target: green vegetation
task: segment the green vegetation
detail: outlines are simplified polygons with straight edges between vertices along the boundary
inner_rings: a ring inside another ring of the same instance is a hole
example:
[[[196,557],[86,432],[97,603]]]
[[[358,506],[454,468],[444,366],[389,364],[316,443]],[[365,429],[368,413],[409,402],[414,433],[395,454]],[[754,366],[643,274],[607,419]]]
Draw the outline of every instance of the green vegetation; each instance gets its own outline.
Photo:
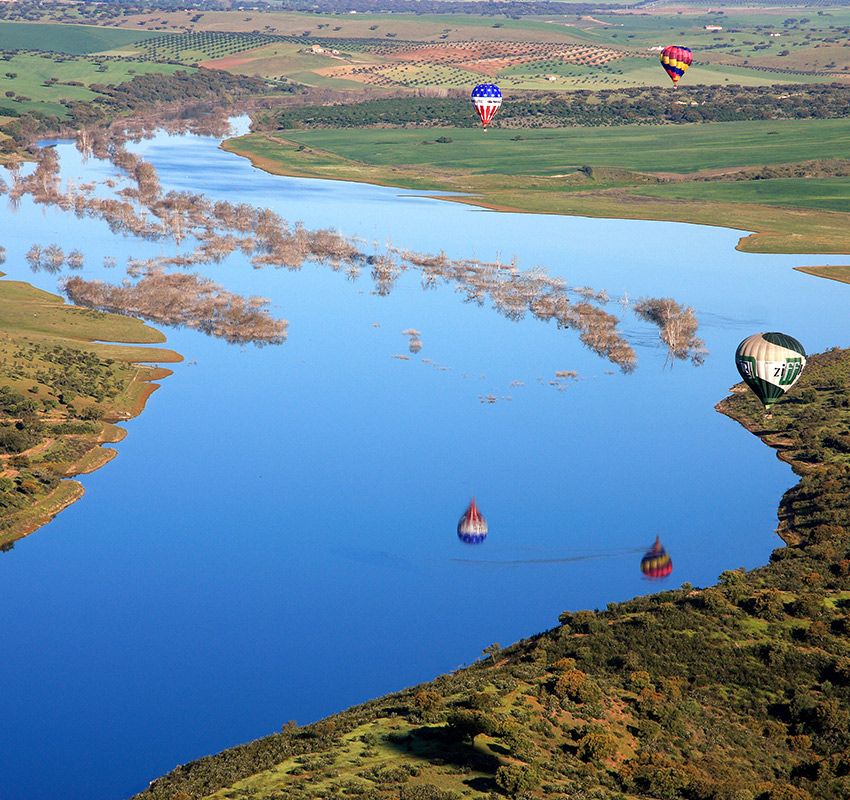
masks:
[[[328,151],[349,160],[379,166],[426,165],[437,170],[455,169],[474,174],[553,175],[584,165],[619,168],[639,171],[691,173],[699,170],[844,157],[850,156],[846,120],[808,120],[798,121],[720,123],[708,125],[655,126],[649,127],[625,126],[614,129],[548,129],[517,132],[505,129],[491,130],[485,136],[480,129],[423,131],[409,130],[388,130],[340,131],[332,130],[286,131],[286,138],[309,147]],[[452,144],[437,148],[424,144],[423,139],[442,134],[452,138]]]
[[[586,127],[695,122],[767,121],[813,119],[845,119],[850,113],[850,87],[839,84],[821,86],[793,87],[789,86],[745,88],[738,86],[681,89],[672,102],[669,95],[652,88],[563,93],[524,93],[505,102],[490,129]],[[275,115],[257,115],[257,123],[264,129],[372,127],[456,127],[479,128],[480,124],[465,94],[451,97],[398,97],[367,100],[359,103],[314,104],[286,108]]]
[[[685,183],[672,186],[643,188],[642,193],[672,200],[702,200],[727,203],[758,203],[774,206],[815,208],[850,213],[850,177],[836,177],[835,178],[779,179],[702,183]]]
[[[367,1],[358,10],[342,6],[341,0],[302,8],[310,13],[293,13],[290,3],[274,3],[267,9],[242,12],[180,10],[145,13],[140,6],[120,21],[153,32],[169,31],[184,64],[202,60],[210,42],[193,49],[188,37],[254,35],[296,45],[306,52],[311,46],[382,57],[385,62],[364,70],[360,65],[335,63],[328,57],[300,64],[288,54],[276,60],[256,53],[261,65],[252,66],[255,55],[239,44],[247,57],[220,66],[244,73],[287,78],[311,86],[357,90],[364,85],[400,89],[460,89],[485,76],[495,79],[510,91],[544,89],[551,91],[649,85],[666,88],[670,85],[657,63],[657,48],[675,41],[693,46],[697,60],[684,82],[685,86],[742,84],[748,86],[849,80],[848,43],[850,12],[840,6],[823,11],[746,9],[690,12],[645,6],[637,13],[626,14],[601,4],[572,4],[553,2],[480,3],[415,0],[391,14],[373,13],[375,5]],[[65,10],[54,13],[54,18],[69,19]]]
[[[793,392],[768,416],[742,384],[718,407],[774,447],[802,478],[781,500],[779,533],[788,545],[773,552],[768,567],[724,572],[716,586],[698,590],[687,584],[678,589],[609,606],[605,611],[565,611],[556,628],[504,649],[494,644],[476,665],[301,728],[289,723],[280,733],[180,767],[137,796],[139,800],[368,798],[372,800],[491,800],[498,797],[696,800],[841,800],[850,788],[850,418],[850,350],[834,350],[813,358]]]
[[[149,59],[156,61],[178,61],[183,63],[192,64],[202,61],[221,58],[236,53],[257,48],[275,40],[271,37],[254,33],[204,32],[180,34],[161,34],[140,43]]]
[[[576,26],[572,33],[578,38],[601,45],[644,48],[675,42],[687,43],[698,55],[698,63],[733,64],[780,69],[840,73],[848,62],[847,35],[850,30],[850,11],[845,7],[834,7],[819,13],[812,9],[788,8],[774,11],[763,10],[717,11],[683,15],[661,10],[657,13],[624,16],[601,13],[593,15],[602,24],[585,22]],[[706,26],[719,26],[722,30],[706,30]]]
[[[158,35],[145,31],[134,31],[85,25],[63,25],[8,22],[0,22],[0,51],[31,50],[78,55],[97,53],[124,48]]]
[[[148,382],[171,374],[166,370],[138,365],[138,361],[171,362],[180,357],[167,349],[92,343],[98,341],[158,343],[165,337],[137,320],[64,305],[60,298],[19,282],[0,281],[0,513],[0,546],[5,546],[38,528],[83,493],[79,483],[66,481],[67,476],[92,471],[115,455],[100,444],[119,440],[124,432],[111,423],[137,415],[155,386]]]
[[[170,73],[156,71],[161,65],[150,65],[156,69],[150,71],[142,69],[129,80],[116,84],[91,83],[87,89],[97,95],[93,101],[62,100],[63,114],[49,115],[37,109],[23,113],[4,107],[0,111],[9,118],[0,126],[0,159],[4,153],[16,156],[23,152],[32,152],[37,138],[57,131],[60,127],[91,128],[108,123],[118,115],[125,113],[140,113],[155,109],[161,114],[171,105],[171,114],[189,111],[206,115],[215,109],[227,108],[240,101],[268,93],[270,88],[266,81],[242,76],[235,76],[220,71],[184,68],[176,68]]]
[[[275,134],[256,133],[227,142],[225,148],[250,158],[255,165],[272,172],[310,177],[334,178],[410,188],[461,192],[467,196],[447,199],[505,210],[680,221],[725,226],[757,233],[742,240],[738,248],[759,252],[850,252],[850,218],[842,187],[848,185],[846,122],[842,120],[788,120],[729,123],[523,130],[495,129],[485,134],[478,129],[380,129],[288,130]]]
[[[125,59],[109,58],[88,58],[63,55],[59,56],[17,52],[0,55],[0,114],[8,113],[17,116],[26,112],[35,112],[55,116],[63,116],[67,113],[66,106],[68,101],[92,101],[100,95],[89,87],[93,84],[120,84],[131,80],[135,75],[158,74],[171,74],[184,67]]]
[[[844,265],[828,265],[826,266],[798,267],[794,268],[804,273],[833,280],[844,283],[850,283],[850,266]]]

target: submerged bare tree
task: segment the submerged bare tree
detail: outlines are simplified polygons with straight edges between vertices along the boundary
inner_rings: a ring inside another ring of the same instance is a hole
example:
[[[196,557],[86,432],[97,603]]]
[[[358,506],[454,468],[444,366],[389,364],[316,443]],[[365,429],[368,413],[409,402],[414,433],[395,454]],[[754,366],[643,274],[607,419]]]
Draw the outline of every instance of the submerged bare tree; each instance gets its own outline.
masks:
[[[514,259],[508,263],[448,258],[445,253],[421,254],[387,245],[380,253],[366,254],[364,243],[329,229],[310,231],[300,223],[291,225],[272,210],[224,201],[211,202],[199,193],[169,191],[163,194],[155,168],[125,148],[126,139],[147,136],[162,123],[153,119],[124,122],[125,129],[87,131],[77,139],[81,150],[112,161],[132,184],[116,190],[112,197],[94,197],[93,186],[68,186],[64,194],[59,187],[56,151],[42,152],[36,169],[25,179],[12,172],[11,201],[16,203],[23,194],[30,193],[37,202],[53,203],[81,215],[104,219],[113,232],[129,234],[151,240],[173,239],[178,245],[186,238],[197,243],[189,253],[128,262],[128,273],[143,280],[131,288],[136,295],[154,285],[160,291],[181,289],[196,297],[198,288],[191,280],[182,285],[179,276],[165,275],[161,268],[218,263],[237,250],[249,257],[253,266],[298,269],[307,261],[324,263],[355,281],[364,267],[369,269],[378,295],[389,295],[404,271],[418,270],[423,288],[433,288],[441,283],[452,284],[468,303],[489,304],[510,320],[521,320],[529,313],[543,321],[555,320],[558,327],[575,329],[584,345],[628,373],[638,362],[633,348],[618,330],[619,318],[602,308],[610,302],[606,292],[587,287],[568,288],[563,280],[538,269],[520,271]],[[670,307],[644,305],[636,312],[657,323],[674,358],[688,357],[700,364],[702,342],[695,337],[696,320],[691,309],[683,309],[672,302]],[[409,351],[416,353],[423,346],[419,337],[411,338]],[[149,307],[146,316],[165,321]],[[40,251],[31,263],[41,264],[44,256]],[[128,286],[111,288],[127,292]]]
[[[25,258],[33,271],[37,271],[41,268],[42,250],[40,246],[34,243],[29,249],[25,255]]]
[[[76,248],[68,253],[66,261],[69,268],[73,270],[77,270],[82,269],[84,262],[84,257],[81,251]]]
[[[140,316],[165,324],[187,326],[235,343],[278,344],[285,341],[288,322],[272,318],[268,311],[269,300],[259,297],[244,297],[226,290],[211,280],[195,274],[167,274],[154,270],[149,272],[138,283],[116,286],[100,281],[87,281],[79,277],[68,278],[62,286],[69,299],[78,304],[102,310]]]
[[[42,253],[42,265],[47,271],[55,273],[60,271],[65,262],[65,254],[61,247],[54,243],[45,248]]]
[[[696,336],[698,328],[698,322],[693,308],[682,306],[671,298],[651,298],[637,302],[634,307],[635,313],[643,319],[658,326],[660,338],[668,348],[668,359],[671,363],[675,360],[689,360],[696,365],[702,364],[707,354],[704,341]]]
[[[409,328],[402,331],[402,334],[409,338],[408,348],[410,353],[414,354],[418,354],[421,350],[423,346],[420,333],[417,329]]]

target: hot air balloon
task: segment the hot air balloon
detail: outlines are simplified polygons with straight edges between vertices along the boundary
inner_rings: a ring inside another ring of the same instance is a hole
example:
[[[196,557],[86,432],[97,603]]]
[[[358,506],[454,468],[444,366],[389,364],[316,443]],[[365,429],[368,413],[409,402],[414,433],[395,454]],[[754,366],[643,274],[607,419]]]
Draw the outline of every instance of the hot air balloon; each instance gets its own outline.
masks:
[[[660,60],[663,67],[674,83],[674,88],[677,88],[679,79],[685,73],[692,63],[693,59],[691,48],[670,45],[664,48],[660,55]]]
[[[488,125],[495,115],[500,107],[502,102],[502,95],[499,87],[494,84],[487,83],[478,85],[473,89],[471,97],[473,105],[480,118],[486,132]]]
[[[662,545],[659,537],[656,537],[655,543],[649,551],[642,558],[640,567],[642,572],[647,578],[654,579],[659,579],[664,578],[670,575],[673,567],[671,559]]]
[[[470,544],[478,544],[484,541],[488,533],[488,526],[486,520],[480,512],[473,497],[467,509],[459,521],[457,529],[458,538],[465,543]]]
[[[769,410],[798,379],[806,363],[806,353],[800,342],[788,335],[777,332],[753,334],[739,344],[735,357],[736,366],[743,379],[765,406]]]

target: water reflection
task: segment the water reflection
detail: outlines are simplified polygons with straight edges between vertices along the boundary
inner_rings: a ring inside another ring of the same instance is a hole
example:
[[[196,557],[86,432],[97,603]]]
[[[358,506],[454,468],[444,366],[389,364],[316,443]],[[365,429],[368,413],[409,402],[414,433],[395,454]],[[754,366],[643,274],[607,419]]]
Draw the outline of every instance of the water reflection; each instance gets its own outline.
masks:
[[[198,285],[204,280],[196,275],[183,281],[163,273],[164,269],[221,263],[237,251],[248,257],[253,268],[272,267],[299,271],[307,261],[322,263],[356,281],[363,266],[369,268],[377,296],[390,295],[404,271],[419,270],[422,288],[431,289],[443,283],[453,284],[466,301],[482,305],[489,300],[493,309],[511,321],[519,321],[529,314],[544,322],[554,320],[558,328],[573,329],[587,348],[627,372],[633,371],[638,363],[634,348],[618,328],[621,319],[604,308],[611,303],[607,292],[584,285],[569,287],[563,279],[550,276],[542,267],[521,271],[514,259],[509,262],[448,258],[444,251],[434,255],[388,244],[377,252],[367,253],[360,239],[343,236],[332,228],[308,229],[300,222],[290,223],[270,208],[210,199],[200,192],[164,190],[155,166],[126,149],[127,132],[113,128],[109,133],[88,131],[80,133],[75,144],[82,154],[109,161],[123,176],[124,186],[110,178],[93,184],[67,181],[63,190],[57,148],[45,145],[37,154],[35,169],[23,176],[20,170],[11,170],[10,206],[17,209],[23,196],[30,195],[35,203],[71,211],[79,218],[89,217],[104,220],[112,232],[151,241],[172,240],[178,247],[185,242],[195,245],[192,251],[128,262],[127,275],[143,278],[137,286],[110,287],[104,284],[87,286],[81,279],[65,285],[73,287],[75,302],[85,303],[95,296],[105,302],[97,307],[121,313],[139,314],[164,324],[186,324],[236,342],[283,342],[283,334],[267,330],[273,321],[262,319],[264,330],[253,338],[248,332],[238,336],[214,319],[198,317],[207,307],[197,302]],[[694,311],[669,298],[649,299],[634,305],[637,316],[656,324],[672,359],[687,359],[701,365],[705,352],[704,342],[695,335],[698,325]],[[64,267],[81,269],[84,255],[75,249],[67,257],[57,245],[34,245],[26,256],[34,270],[60,271]],[[165,285],[180,313],[158,313],[159,308],[140,299],[153,291],[162,292]],[[229,304],[254,309],[258,298],[237,298],[230,293]],[[410,336],[409,351],[415,355],[423,348],[418,332]],[[184,298],[178,294],[181,286],[189,292]],[[144,125],[135,134],[146,135]],[[618,303],[628,309],[626,297]]]
[[[467,544],[480,544],[485,540],[488,534],[488,524],[478,508],[474,497],[458,522],[457,531],[458,538],[463,542]]]
[[[673,566],[672,561],[660,541],[660,537],[656,537],[654,544],[646,553],[642,559],[640,565],[641,571],[647,578],[654,579],[660,579],[668,577],[672,572]]]

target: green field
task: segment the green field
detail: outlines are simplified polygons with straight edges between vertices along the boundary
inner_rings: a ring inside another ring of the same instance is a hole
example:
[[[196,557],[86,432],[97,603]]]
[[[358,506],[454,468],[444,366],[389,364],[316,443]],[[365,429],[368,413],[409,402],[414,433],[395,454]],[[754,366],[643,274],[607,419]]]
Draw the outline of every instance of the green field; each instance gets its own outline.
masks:
[[[33,23],[0,22],[0,50],[36,50],[79,55],[84,55],[127,47],[139,41],[159,35],[148,31],[138,31],[83,25],[64,25]]]
[[[164,34],[146,40],[139,45],[144,48],[148,58],[155,60],[175,60],[190,64],[208,60],[222,58],[233,54],[260,47],[273,41],[270,37],[247,33],[200,32],[184,34]]]
[[[33,54],[6,54],[0,61],[0,115],[4,109],[10,109],[14,114],[32,111],[61,116],[66,112],[60,100],[88,101],[98,96],[87,87],[92,83],[109,84],[118,84],[131,80],[133,76],[151,73],[173,73],[181,69],[188,70],[192,68],[168,64],[121,59],[100,60],[96,57],[53,56]],[[27,99],[22,101],[5,96],[10,91]],[[81,83],[70,87],[68,82]],[[54,83],[47,82],[54,78],[58,81]]]
[[[836,177],[837,178],[777,179],[724,182],[706,182],[668,185],[661,187],[649,187],[641,191],[646,194],[678,200],[692,200],[696,199],[721,202],[748,203],[758,203],[776,206],[813,208],[842,212],[850,212],[850,178]]]
[[[850,127],[845,120],[807,120],[803,121],[743,122],[654,126],[624,126],[616,128],[582,128],[515,131],[496,128],[485,133],[478,129],[384,130],[379,129],[286,131],[286,138],[313,148],[326,150],[350,160],[381,166],[420,165],[484,174],[552,176],[581,165],[616,167],[639,171],[686,173],[705,169],[791,162],[813,159],[850,157]],[[443,135],[452,141],[438,146],[423,143]]]

